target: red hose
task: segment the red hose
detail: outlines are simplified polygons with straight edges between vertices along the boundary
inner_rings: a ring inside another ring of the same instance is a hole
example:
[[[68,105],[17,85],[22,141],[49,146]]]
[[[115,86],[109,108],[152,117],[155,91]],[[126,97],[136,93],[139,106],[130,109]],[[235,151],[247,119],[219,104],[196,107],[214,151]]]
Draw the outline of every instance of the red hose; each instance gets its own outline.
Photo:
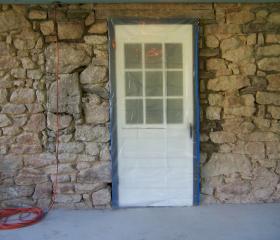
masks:
[[[59,106],[59,64],[60,60],[58,39],[56,39],[56,85],[57,83],[56,92],[57,96],[56,101],[56,105],[57,109],[56,114],[57,118],[56,119],[56,149],[55,153],[56,159],[56,174],[54,186],[53,188],[51,201],[46,212],[44,212],[42,208],[37,207],[23,208],[9,208],[0,210],[0,230],[10,230],[19,228],[32,225],[39,222],[52,208],[55,202],[57,185],[58,165],[58,158],[59,136],[59,125],[60,121],[58,108]],[[54,7],[54,19],[56,23],[56,4]]]

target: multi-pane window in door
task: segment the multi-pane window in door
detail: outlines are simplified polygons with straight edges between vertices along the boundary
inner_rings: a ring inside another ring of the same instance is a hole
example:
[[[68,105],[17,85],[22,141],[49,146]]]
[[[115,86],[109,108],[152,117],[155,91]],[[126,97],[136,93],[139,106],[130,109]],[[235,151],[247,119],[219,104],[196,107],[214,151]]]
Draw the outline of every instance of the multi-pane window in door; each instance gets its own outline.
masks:
[[[126,124],[182,124],[183,122],[184,94],[183,73],[183,51],[181,43],[124,43],[125,87],[125,109]]]

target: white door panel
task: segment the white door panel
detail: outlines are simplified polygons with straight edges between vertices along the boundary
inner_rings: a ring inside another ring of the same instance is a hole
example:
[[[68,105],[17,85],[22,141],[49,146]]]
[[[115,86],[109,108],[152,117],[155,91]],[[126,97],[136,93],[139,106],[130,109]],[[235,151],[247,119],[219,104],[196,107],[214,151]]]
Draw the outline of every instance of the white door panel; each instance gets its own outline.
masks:
[[[120,206],[184,206],[193,204],[193,144],[189,127],[193,122],[193,84],[192,25],[175,24],[169,25],[154,24],[156,25],[117,25],[115,29],[116,37],[116,71],[117,75],[116,88],[117,101],[118,165],[118,200]]]

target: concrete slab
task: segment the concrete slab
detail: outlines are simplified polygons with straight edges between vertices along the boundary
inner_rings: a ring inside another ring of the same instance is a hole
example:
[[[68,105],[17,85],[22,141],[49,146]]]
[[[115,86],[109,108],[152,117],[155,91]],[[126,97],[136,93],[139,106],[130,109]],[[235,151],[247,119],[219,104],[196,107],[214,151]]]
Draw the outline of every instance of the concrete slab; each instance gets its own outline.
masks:
[[[29,227],[11,231],[0,231],[0,240],[280,240],[280,204],[259,204],[257,205],[217,205],[193,207],[181,208],[144,208],[130,209],[108,210],[70,210],[54,210],[50,212],[44,220],[37,224]]]

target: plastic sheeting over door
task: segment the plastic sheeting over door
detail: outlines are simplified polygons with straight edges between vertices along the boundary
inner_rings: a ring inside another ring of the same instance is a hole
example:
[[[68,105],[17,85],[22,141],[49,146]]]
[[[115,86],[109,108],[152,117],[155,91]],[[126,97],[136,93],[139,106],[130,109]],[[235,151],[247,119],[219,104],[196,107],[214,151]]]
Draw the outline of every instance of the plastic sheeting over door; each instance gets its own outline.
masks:
[[[194,155],[193,144],[194,107],[193,94],[193,24],[121,24],[114,26],[115,40],[115,94],[113,98],[116,117],[115,126],[117,138],[116,148],[117,168],[113,168],[116,173],[117,178],[118,205],[123,207],[132,206],[187,206],[193,204],[193,159]]]

